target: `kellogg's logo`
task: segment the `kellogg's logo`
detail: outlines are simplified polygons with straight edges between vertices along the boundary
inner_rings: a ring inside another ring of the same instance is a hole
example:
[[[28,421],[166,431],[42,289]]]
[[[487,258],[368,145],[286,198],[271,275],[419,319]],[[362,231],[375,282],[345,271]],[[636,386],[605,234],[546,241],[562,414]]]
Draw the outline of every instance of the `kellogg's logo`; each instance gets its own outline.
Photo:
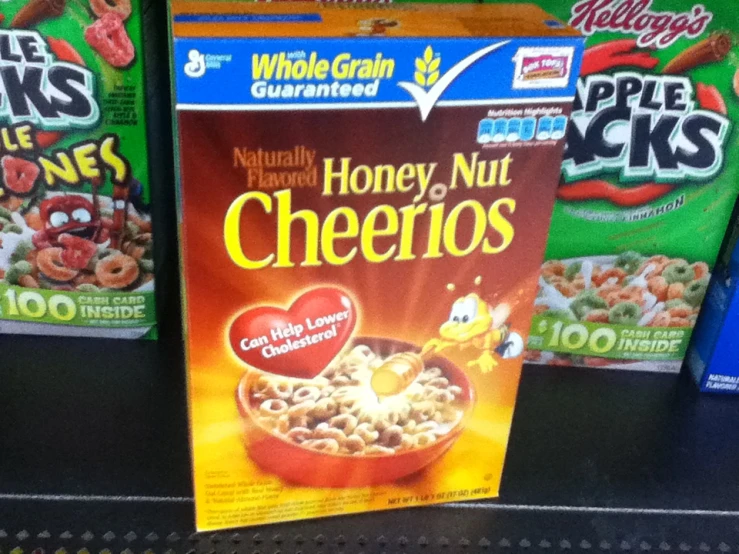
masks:
[[[570,24],[587,36],[606,31],[637,35],[637,46],[642,47],[654,46],[660,48],[668,47],[682,36],[693,39],[703,34],[714,15],[701,4],[696,4],[689,12],[651,11],[652,0],[583,0],[572,6]]]

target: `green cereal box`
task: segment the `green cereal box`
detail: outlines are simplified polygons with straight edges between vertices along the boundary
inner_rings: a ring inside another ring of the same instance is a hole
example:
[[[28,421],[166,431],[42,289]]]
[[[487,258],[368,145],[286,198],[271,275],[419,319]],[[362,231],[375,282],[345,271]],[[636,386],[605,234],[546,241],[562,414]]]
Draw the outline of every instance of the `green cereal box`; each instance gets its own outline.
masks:
[[[148,172],[140,6],[138,0],[5,0],[0,7],[0,332],[74,336],[96,336],[126,338],[155,338],[154,280]]]
[[[567,128],[567,144],[545,261],[541,270],[536,308],[528,344],[530,362],[670,372],[680,368],[739,189],[739,74],[739,51],[734,33],[739,29],[739,10],[729,2],[695,3],[691,0],[538,0],[544,9],[583,33],[588,39],[572,117]],[[544,117],[538,120],[537,139],[557,136],[565,130]]]

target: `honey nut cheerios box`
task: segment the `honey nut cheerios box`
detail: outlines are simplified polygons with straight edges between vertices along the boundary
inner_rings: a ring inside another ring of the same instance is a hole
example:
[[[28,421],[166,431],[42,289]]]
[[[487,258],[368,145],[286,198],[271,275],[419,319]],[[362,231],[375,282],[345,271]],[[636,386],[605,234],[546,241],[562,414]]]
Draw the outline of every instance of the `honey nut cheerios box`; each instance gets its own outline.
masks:
[[[582,40],[576,32],[533,5],[408,5],[390,8],[307,3],[173,2],[171,6],[178,153],[180,225],[190,414],[197,529],[206,530],[497,496],[541,260],[557,183],[564,137],[580,63]],[[545,140],[535,138],[542,120],[557,126]]]
[[[156,338],[152,223],[146,129],[141,10],[139,0],[79,0],[7,0],[0,4],[0,333],[26,333],[48,335],[124,338]]]

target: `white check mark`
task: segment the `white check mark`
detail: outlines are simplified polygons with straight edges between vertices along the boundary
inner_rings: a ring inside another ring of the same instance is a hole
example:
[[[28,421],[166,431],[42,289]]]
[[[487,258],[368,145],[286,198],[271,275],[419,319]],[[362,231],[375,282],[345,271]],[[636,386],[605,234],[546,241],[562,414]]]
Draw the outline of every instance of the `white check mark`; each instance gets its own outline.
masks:
[[[511,41],[504,41],[489,46],[475,52],[460,61],[452,67],[427,91],[422,87],[414,83],[404,81],[396,83],[411,95],[418,105],[422,121],[425,121],[431,110],[443,93],[457,77],[474,63],[491,52],[509,43]]]

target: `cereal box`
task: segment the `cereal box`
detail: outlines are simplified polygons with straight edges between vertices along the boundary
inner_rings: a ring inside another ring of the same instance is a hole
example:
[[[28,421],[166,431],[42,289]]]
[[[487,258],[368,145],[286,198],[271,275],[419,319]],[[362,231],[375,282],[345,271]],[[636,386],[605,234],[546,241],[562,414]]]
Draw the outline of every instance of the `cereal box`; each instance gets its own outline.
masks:
[[[564,132],[537,139],[534,129],[545,120],[568,120],[584,41],[572,30],[532,5],[406,5],[398,8],[309,3],[174,2],[172,13],[186,339],[197,529],[206,530],[497,496],[527,334],[564,145]]]
[[[733,219],[734,224],[724,241],[721,255],[711,279],[702,311],[697,323],[686,358],[687,366],[701,391],[715,393],[739,393],[739,342],[737,338],[739,331],[739,205],[735,207]]]
[[[140,8],[138,0],[7,0],[0,5],[0,332],[131,338],[155,337],[154,284],[143,79]]]
[[[729,3],[682,0],[539,0],[538,4],[588,36],[568,135],[559,189],[528,346],[530,360],[543,363],[670,372],[679,371],[739,188],[739,144],[735,127],[739,112],[739,59],[734,34],[739,26],[739,10]]]

